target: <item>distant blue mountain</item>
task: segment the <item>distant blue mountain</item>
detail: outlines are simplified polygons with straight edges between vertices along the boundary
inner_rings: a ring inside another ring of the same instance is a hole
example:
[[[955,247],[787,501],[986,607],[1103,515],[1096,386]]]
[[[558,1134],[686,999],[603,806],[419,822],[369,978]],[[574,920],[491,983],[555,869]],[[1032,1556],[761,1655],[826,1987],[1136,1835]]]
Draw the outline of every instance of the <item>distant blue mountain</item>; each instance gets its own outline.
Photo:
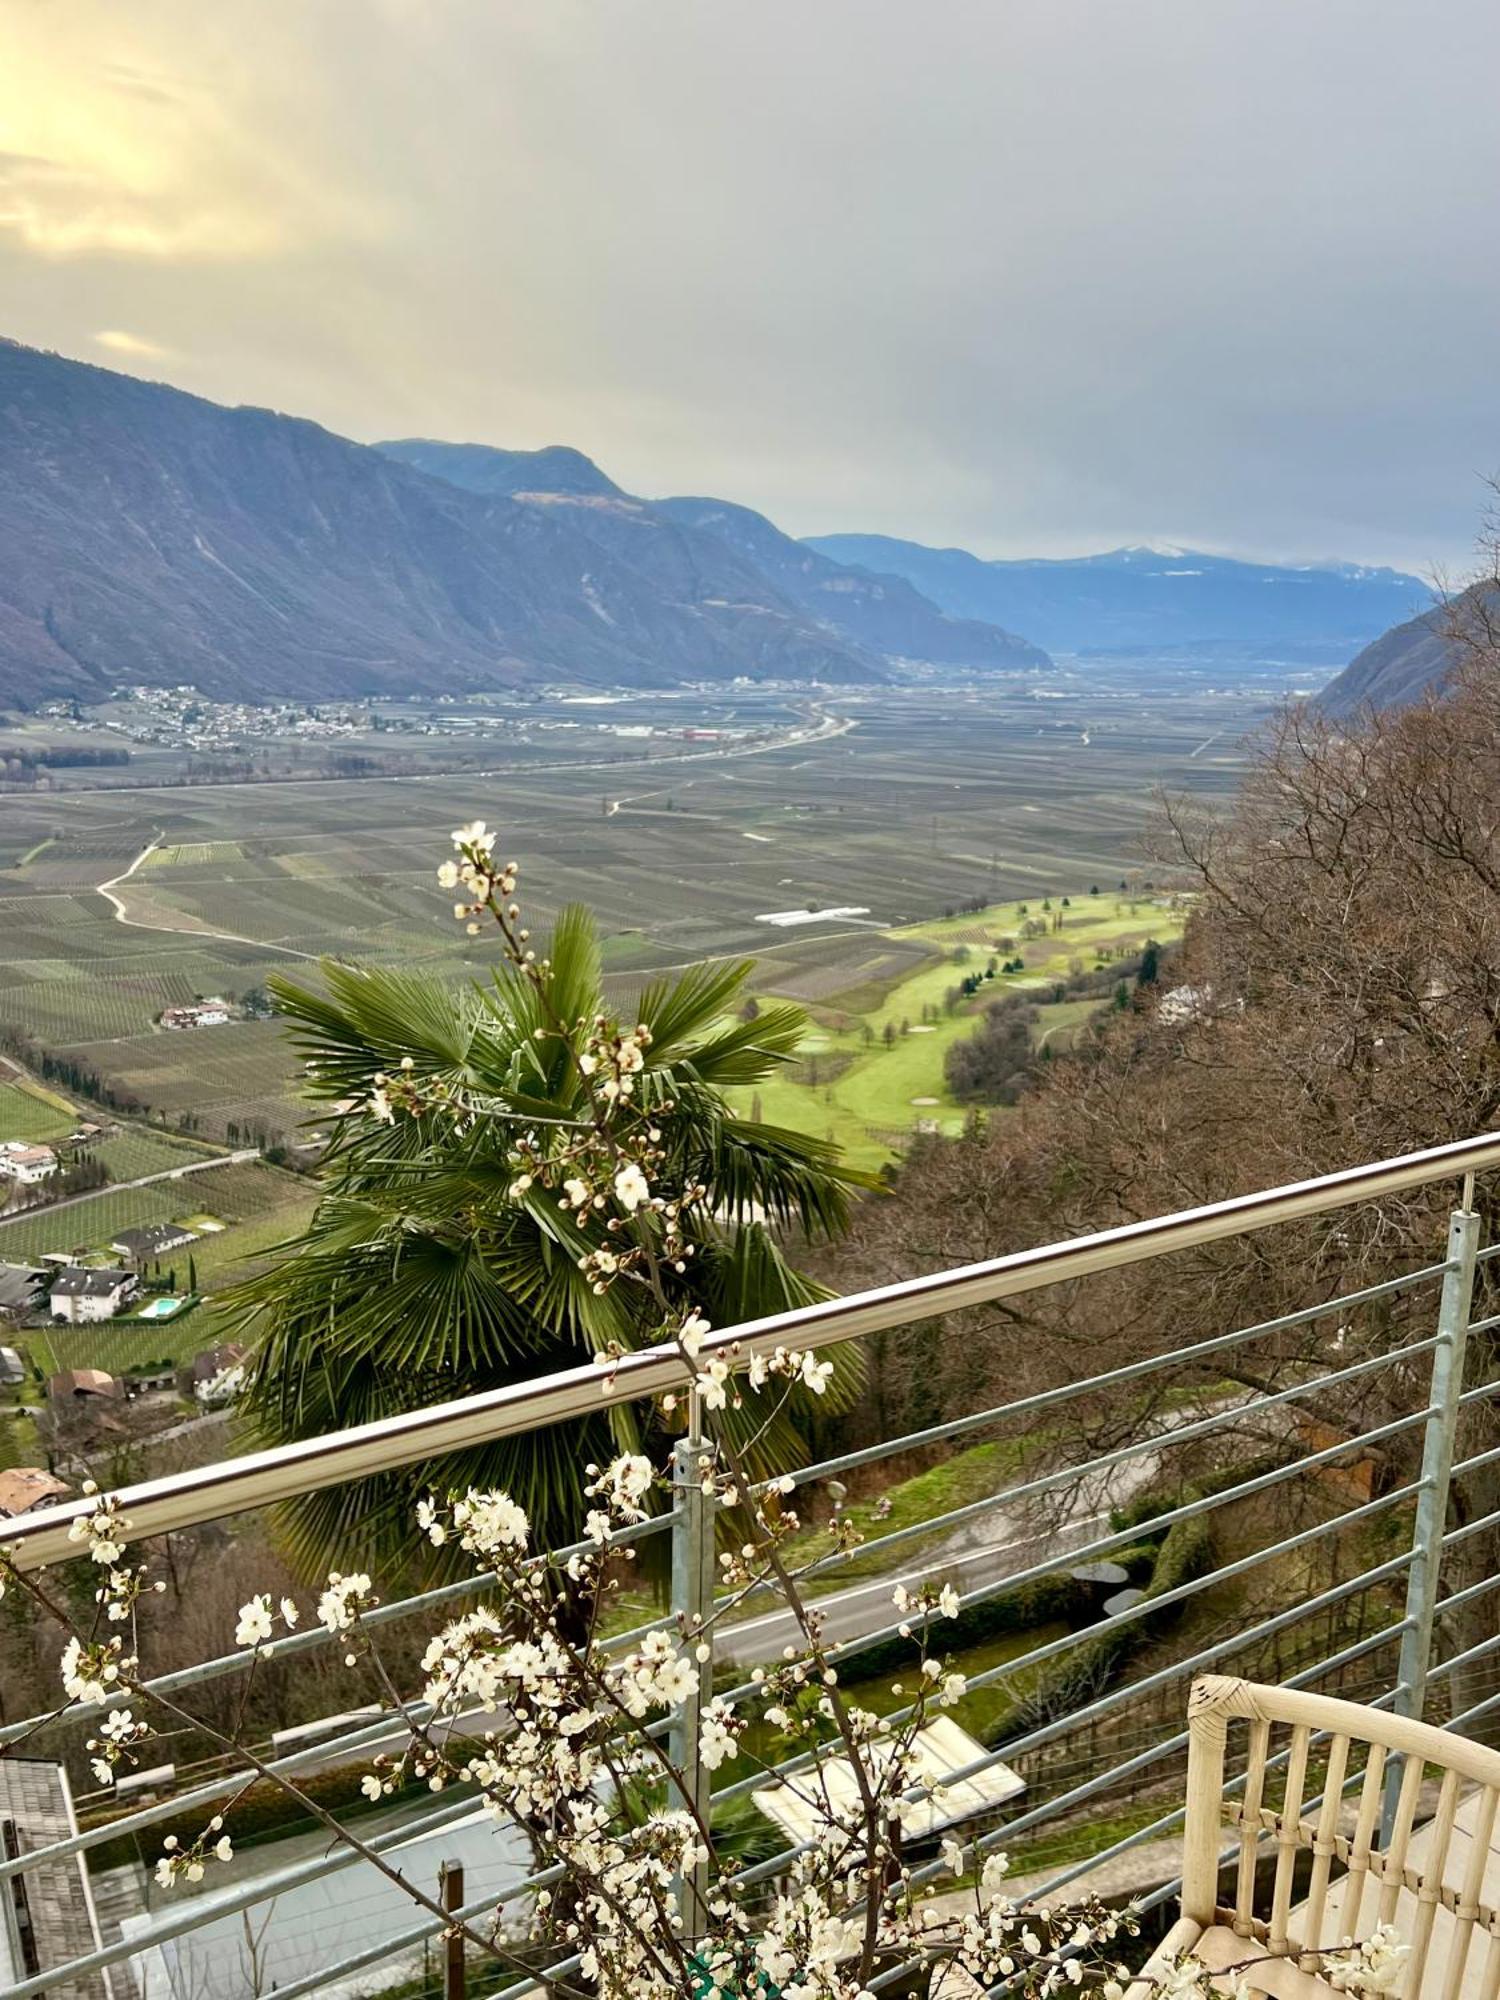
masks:
[[[939,549],[880,535],[839,534],[809,538],[808,546],[840,562],[901,575],[950,614],[1017,629],[1051,652],[1151,654],[1189,648],[1228,656],[1278,656],[1310,665],[1342,666],[1359,649],[1393,625],[1420,615],[1434,603],[1431,591],[1419,578],[1395,570],[1343,564],[1291,566],[1253,564],[1187,550],[1132,547],[1074,559],[985,560],[959,548]]]

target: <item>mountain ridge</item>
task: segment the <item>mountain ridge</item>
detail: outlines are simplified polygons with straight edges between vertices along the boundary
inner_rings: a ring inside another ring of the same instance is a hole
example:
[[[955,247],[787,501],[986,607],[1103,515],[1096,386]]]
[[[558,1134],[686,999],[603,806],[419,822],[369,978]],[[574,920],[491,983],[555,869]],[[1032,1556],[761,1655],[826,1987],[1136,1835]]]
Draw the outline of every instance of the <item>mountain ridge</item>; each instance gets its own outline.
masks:
[[[838,563],[786,535],[764,515],[731,501],[687,496],[650,501],[626,494],[590,459],[566,446],[528,452],[426,439],[381,441],[375,449],[474,492],[504,494],[539,504],[587,509],[587,530],[626,555],[636,538],[662,523],[700,549],[705,536],[750,566],[782,595],[846,641],[880,658],[983,669],[1044,669],[1052,665],[1046,653],[1025,639],[985,622],[958,618],[941,610],[903,578]]]
[[[1369,708],[1384,709],[1413,705],[1442,686],[1458,663],[1468,631],[1486,640],[1500,620],[1500,583],[1487,579],[1471,585],[1449,603],[1441,604],[1386,631],[1357,655],[1319,694],[1316,705],[1327,715],[1345,720]]]
[[[25,707],[54,694],[88,698],[119,684],[192,682],[208,694],[250,698],[570,683],[647,686],[740,677],[867,684],[886,678],[885,664],[821,627],[718,541],[649,536],[625,560],[609,541],[586,531],[581,511],[468,492],[304,419],[250,406],[223,406],[174,388],[5,341],[0,354],[0,702]]]

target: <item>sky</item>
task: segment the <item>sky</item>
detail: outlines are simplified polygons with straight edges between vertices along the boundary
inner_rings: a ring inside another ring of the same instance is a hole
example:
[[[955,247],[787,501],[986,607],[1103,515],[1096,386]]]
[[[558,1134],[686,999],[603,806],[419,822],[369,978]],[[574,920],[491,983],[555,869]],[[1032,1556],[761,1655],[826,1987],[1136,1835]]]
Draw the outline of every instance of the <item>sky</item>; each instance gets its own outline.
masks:
[[[1500,462],[1500,120],[1493,115],[1500,26],[1496,0],[210,0],[0,0],[0,332],[213,397],[305,414],[358,439],[419,434],[521,447],[573,443],[634,492],[719,494],[759,507],[794,534],[868,530],[1001,555],[1065,554],[1154,540],[1272,559],[1343,558],[1463,572]]]

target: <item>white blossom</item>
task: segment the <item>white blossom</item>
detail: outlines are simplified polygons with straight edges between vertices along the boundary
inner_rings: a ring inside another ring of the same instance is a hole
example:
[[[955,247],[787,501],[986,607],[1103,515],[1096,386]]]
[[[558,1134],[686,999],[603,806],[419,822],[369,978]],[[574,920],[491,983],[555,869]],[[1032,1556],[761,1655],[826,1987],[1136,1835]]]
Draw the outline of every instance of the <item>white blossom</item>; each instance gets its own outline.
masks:
[[[454,1503],[452,1515],[463,1549],[483,1556],[500,1550],[525,1548],[530,1527],[524,1512],[505,1492],[481,1492],[471,1489],[463,1499]]]
[[[980,1880],[980,1895],[987,1901],[1002,1893],[1002,1885],[1009,1873],[1010,1864],[1008,1852],[996,1850],[986,1856],[982,1866]]]
[[[1401,1984],[1410,1950],[1393,1926],[1380,1923],[1368,1938],[1359,1943],[1347,1938],[1339,1951],[1324,1955],[1323,1969],[1329,1983],[1337,1990],[1385,1994],[1395,1993]]]
[[[728,1362],[721,1358],[712,1358],[706,1368],[696,1375],[694,1385],[707,1411],[719,1411],[727,1406],[727,1386],[730,1372]]]
[[[695,1360],[702,1347],[705,1338],[711,1330],[710,1322],[701,1314],[693,1312],[687,1315],[678,1330],[677,1337],[680,1344],[689,1357]]]
[[[738,1744],[736,1732],[731,1725],[734,1713],[732,1705],[716,1697],[703,1711],[700,1724],[700,1758],[709,1771],[717,1771],[723,1763],[737,1754]]]
[[[350,1629],[371,1588],[371,1578],[364,1572],[346,1576],[331,1571],[327,1587],[320,1596],[317,1608],[318,1620],[331,1634]]]
[[[272,1637],[273,1619],[270,1597],[259,1593],[241,1608],[235,1632],[235,1643],[241,1647],[256,1647]]]

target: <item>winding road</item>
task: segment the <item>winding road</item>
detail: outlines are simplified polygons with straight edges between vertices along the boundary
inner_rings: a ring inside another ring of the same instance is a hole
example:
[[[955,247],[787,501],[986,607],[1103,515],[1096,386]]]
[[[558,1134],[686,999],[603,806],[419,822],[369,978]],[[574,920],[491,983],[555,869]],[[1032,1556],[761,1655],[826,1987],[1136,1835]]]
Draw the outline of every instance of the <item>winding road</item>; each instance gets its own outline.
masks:
[[[174,925],[149,922],[129,915],[122,898],[112,892],[131,878],[152,853],[162,845],[165,834],[157,832],[124,871],[96,886],[96,890],[111,906],[116,921],[130,927],[163,934],[188,936],[242,943],[258,950],[276,953],[315,963],[318,955],[240,934],[222,932],[189,922]]]

